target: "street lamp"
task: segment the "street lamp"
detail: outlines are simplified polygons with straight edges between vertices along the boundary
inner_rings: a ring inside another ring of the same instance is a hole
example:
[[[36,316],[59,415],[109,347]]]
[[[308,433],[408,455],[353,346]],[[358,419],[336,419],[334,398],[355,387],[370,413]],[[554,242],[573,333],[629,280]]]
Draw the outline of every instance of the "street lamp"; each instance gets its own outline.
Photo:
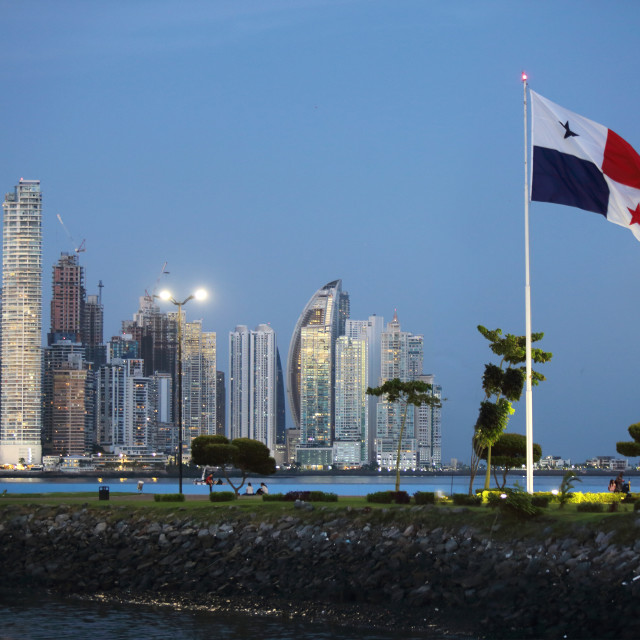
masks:
[[[202,300],[206,299],[208,293],[203,289],[199,289],[181,302],[175,299],[171,292],[165,290],[161,291],[158,297],[163,300],[170,302],[178,307],[178,334],[177,338],[178,344],[177,354],[178,364],[178,369],[177,373],[178,381],[178,390],[177,394],[178,402],[177,410],[178,416],[178,452],[177,461],[179,472],[179,493],[182,494],[182,479],[183,481],[182,468],[183,432],[183,416],[182,407],[183,403],[182,382],[182,307],[188,302],[193,299]]]

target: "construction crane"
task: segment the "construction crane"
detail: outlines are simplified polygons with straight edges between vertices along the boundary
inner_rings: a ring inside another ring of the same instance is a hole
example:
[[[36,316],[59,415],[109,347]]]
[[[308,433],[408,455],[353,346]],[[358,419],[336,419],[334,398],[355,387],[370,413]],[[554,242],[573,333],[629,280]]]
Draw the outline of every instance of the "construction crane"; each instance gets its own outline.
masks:
[[[68,230],[65,225],[60,215],[61,214],[57,214],[57,218],[62,226],[64,230],[71,242],[74,247],[74,253],[78,254],[86,251],[85,247],[86,239],[83,239],[80,245],[76,245],[76,243],[73,237]]]
[[[157,278],[150,294],[148,290],[145,290],[145,297],[148,301],[152,302],[155,296],[158,285],[163,275],[169,274],[171,272],[166,271],[167,261],[165,261],[162,266],[160,273]]]

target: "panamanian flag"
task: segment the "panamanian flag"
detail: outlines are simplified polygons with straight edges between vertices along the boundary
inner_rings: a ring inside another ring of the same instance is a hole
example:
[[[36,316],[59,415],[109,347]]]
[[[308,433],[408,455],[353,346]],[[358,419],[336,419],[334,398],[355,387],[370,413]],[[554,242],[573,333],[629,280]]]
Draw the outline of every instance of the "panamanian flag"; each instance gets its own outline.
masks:
[[[640,241],[640,155],[622,138],[612,130],[568,110],[531,91],[532,105],[532,130],[533,160],[531,200],[567,205],[603,215],[607,220],[629,229]]]

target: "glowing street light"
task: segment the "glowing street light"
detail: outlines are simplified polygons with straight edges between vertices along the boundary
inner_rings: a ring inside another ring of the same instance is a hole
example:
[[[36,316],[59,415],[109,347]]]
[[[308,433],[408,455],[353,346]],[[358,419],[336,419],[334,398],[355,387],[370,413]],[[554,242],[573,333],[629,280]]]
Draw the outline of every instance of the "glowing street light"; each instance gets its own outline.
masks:
[[[157,297],[165,301],[170,302],[178,307],[178,348],[177,352],[178,366],[177,376],[178,388],[177,397],[178,401],[177,405],[178,421],[178,448],[177,463],[179,471],[179,493],[182,494],[182,486],[183,482],[182,467],[183,431],[183,417],[182,412],[183,399],[182,384],[182,307],[191,300],[194,299],[202,301],[207,298],[208,295],[205,289],[199,289],[182,301],[177,301],[170,291],[166,290],[161,291]]]

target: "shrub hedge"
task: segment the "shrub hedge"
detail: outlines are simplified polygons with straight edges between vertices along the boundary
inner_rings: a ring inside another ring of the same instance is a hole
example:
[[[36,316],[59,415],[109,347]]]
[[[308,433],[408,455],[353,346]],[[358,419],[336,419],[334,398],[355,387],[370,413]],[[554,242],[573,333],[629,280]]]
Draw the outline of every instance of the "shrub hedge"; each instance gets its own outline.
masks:
[[[541,512],[540,508],[532,503],[532,495],[520,489],[506,489],[502,492],[489,492],[487,496],[489,507],[498,508],[504,513],[515,517],[520,520],[530,519],[539,516]]]
[[[482,495],[470,495],[461,493],[457,493],[452,495],[452,499],[455,505],[460,506],[480,506],[482,503]]]
[[[623,493],[604,492],[602,493],[578,492],[570,492],[570,503],[579,504],[584,502],[608,504],[621,502],[627,496]]]
[[[476,495],[480,495],[482,499],[482,503],[487,504],[491,507],[497,506],[500,500],[500,496],[506,492],[498,489],[492,489],[490,490],[478,490]]]
[[[532,505],[536,507],[543,508],[547,508],[551,499],[548,495],[533,494],[531,499]]]
[[[211,492],[208,499],[212,502],[228,502],[236,500],[236,496],[235,492],[231,491],[223,491],[219,492]]]
[[[435,492],[424,492],[420,491],[414,493],[414,500],[416,505],[435,504],[437,500]]]
[[[185,495],[179,493],[177,494],[154,494],[154,502],[185,502]]]
[[[400,504],[410,504],[410,497],[406,491],[383,491],[369,494],[366,495],[367,502],[389,504],[393,503]]]

